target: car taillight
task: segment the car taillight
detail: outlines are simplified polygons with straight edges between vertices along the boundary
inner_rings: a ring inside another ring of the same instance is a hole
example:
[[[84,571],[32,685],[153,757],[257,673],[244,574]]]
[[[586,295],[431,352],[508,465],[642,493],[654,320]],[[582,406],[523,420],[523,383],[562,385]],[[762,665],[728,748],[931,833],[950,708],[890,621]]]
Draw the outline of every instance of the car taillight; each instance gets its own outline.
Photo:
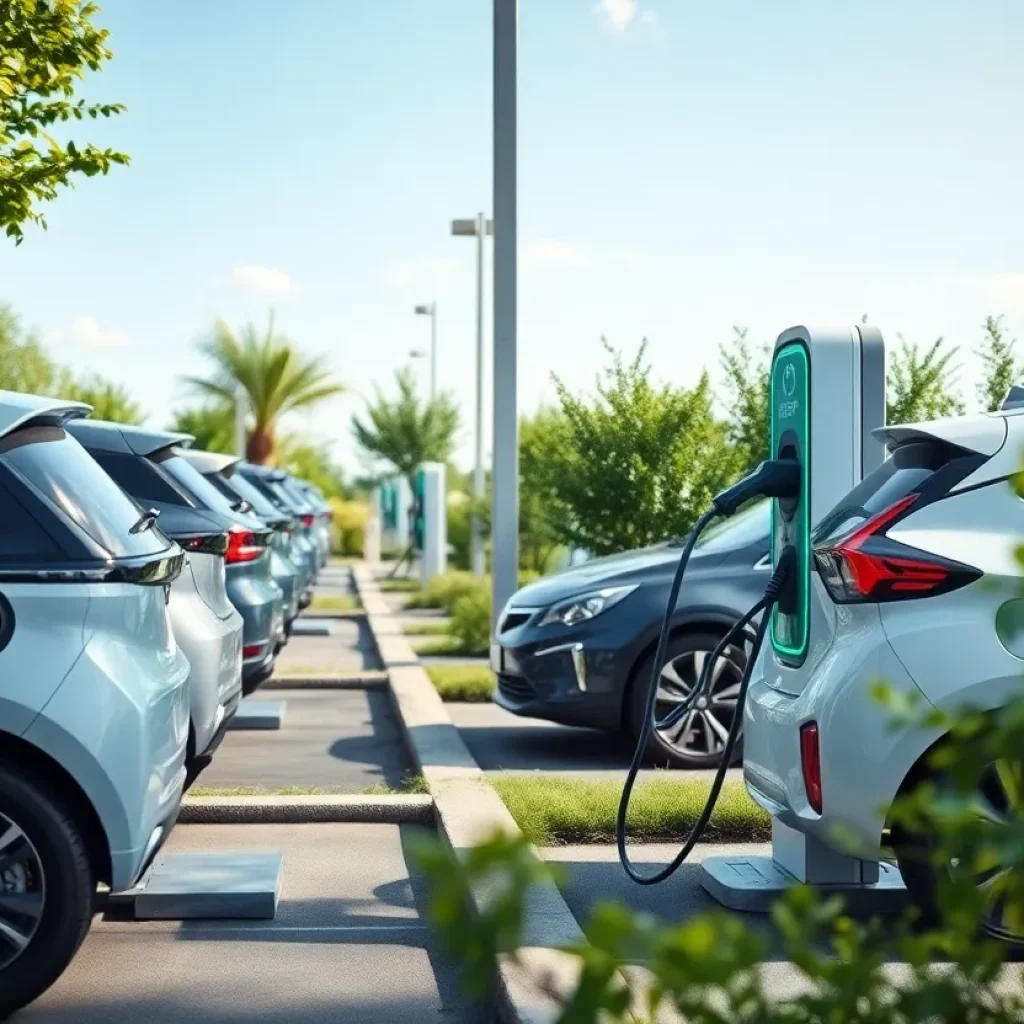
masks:
[[[811,722],[803,725],[800,730],[800,745],[802,768],[808,803],[816,813],[821,814],[823,807],[820,752],[818,727],[816,723]]]
[[[841,604],[887,602],[933,596],[960,588],[981,577],[982,573],[969,565],[916,549],[889,538],[885,532],[901,517],[920,496],[912,493],[870,518],[844,537],[815,549],[814,555],[822,581],[834,601]]]
[[[301,520],[304,526],[308,528],[313,527],[315,520],[315,516],[312,514],[305,514],[301,516]]]
[[[179,541],[180,546],[188,552],[221,555],[226,555],[230,540],[230,534],[212,534],[192,537]]]
[[[232,564],[250,562],[258,559],[264,550],[262,546],[258,544],[255,534],[244,529],[232,528],[228,533],[228,543],[225,555],[225,563]]]

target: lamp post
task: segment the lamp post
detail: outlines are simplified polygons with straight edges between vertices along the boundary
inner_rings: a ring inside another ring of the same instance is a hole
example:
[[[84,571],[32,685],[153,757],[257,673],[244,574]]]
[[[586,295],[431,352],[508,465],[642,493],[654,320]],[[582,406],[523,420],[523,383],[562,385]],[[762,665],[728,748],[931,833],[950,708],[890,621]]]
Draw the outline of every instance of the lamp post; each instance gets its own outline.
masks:
[[[517,34],[518,0],[493,0],[493,196],[494,226],[493,393],[492,580],[492,627],[518,585],[518,431],[517,408]]]
[[[245,421],[247,396],[245,388],[241,382],[236,382],[234,389],[234,438],[236,455],[240,458],[246,458],[246,434]]]
[[[494,225],[481,211],[475,219],[453,219],[451,230],[453,236],[476,237],[476,395],[475,418],[475,454],[473,482],[474,507],[470,519],[471,541],[471,569],[474,574],[482,577],[485,571],[483,538],[476,512],[477,503],[483,499],[485,488],[483,461],[484,373],[484,334],[483,325],[484,309],[484,243],[486,235],[493,235]]]
[[[418,315],[430,316],[431,322],[430,363],[430,401],[432,405],[436,399],[436,391],[437,379],[436,370],[437,348],[437,301],[426,304],[416,305],[414,312]]]

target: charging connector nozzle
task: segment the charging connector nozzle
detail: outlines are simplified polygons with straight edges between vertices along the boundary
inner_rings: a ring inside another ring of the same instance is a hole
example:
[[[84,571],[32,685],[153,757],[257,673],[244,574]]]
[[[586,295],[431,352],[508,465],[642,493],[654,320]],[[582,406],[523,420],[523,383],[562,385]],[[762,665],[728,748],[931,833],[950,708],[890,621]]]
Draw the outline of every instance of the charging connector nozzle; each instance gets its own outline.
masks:
[[[728,517],[734,514],[742,505],[756,497],[782,498],[795,498],[799,494],[801,479],[801,467],[799,462],[792,458],[779,458],[763,461],[756,469],[741,480],[713,498],[713,506],[720,515]]]

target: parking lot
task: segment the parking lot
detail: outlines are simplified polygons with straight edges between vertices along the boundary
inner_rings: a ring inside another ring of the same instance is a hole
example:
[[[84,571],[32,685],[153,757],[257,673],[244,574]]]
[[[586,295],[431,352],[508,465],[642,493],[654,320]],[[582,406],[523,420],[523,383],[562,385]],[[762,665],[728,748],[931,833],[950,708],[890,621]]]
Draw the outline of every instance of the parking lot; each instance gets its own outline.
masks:
[[[326,1020],[359,1024],[375,1020],[407,1024],[434,1019],[468,1024],[488,1019],[481,1008],[469,1005],[459,991],[455,970],[440,954],[422,914],[423,888],[409,865],[408,846],[419,830],[415,825],[180,826],[171,838],[170,851],[279,849],[284,855],[284,881],[277,915],[273,921],[139,922],[98,918],[82,950],[60,982],[17,1018],[33,1024],[104,1024],[119,1019],[156,1024],[205,1021],[318,1022]]]

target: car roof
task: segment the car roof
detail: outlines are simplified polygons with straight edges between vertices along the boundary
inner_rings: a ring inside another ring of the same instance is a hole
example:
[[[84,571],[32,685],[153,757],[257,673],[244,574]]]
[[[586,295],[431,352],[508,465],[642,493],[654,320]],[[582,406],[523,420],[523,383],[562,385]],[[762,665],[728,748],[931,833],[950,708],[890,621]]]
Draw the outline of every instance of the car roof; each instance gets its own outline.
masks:
[[[76,422],[70,429],[72,434],[84,445],[95,450],[118,452],[146,456],[172,446],[187,447],[195,440],[192,435],[176,432],[153,430],[134,425],[101,421],[88,420]]]
[[[90,406],[84,403],[62,399],[32,395],[4,390],[0,390],[0,438],[34,422],[63,424],[73,418],[87,416],[92,410]]]
[[[241,460],[239,456],[215,452],[188,449],[182,452],[183,458],[203,474],[222,473],[229,476]]]

